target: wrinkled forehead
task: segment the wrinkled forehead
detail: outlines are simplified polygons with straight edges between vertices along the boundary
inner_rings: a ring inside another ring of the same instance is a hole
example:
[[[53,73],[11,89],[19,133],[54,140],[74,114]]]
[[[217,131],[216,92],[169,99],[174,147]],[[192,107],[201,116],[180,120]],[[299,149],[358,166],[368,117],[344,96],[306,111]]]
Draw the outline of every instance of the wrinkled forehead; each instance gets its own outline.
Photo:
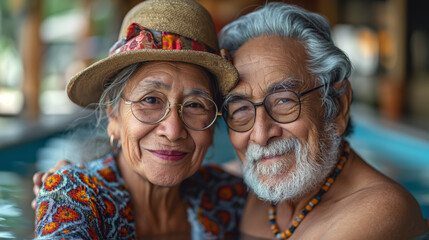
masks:
[[[275,91],[282,90],[292,90],[300,93],[301,89],[305,89],[305,84],[304,80],[300,79],[290,78],[281,78],[281,79],[264,82],[260,82],[260,83],[256,85],[247,83],[246,81],[242,81],[241,85],[237,85],[237,87],[230,91],[226,96],[226,98],[237,97],[250,99],[255,98],[262,98],[271,93]]]
[[[182,91],[186,93],[194,91],[203,91],[210,95],[212,94],[212,85],[210,77],[206,70],[196,65],[186,63],[174,62],[150,62],[142,65],[135,73],[127,84],[126,91],[132,92],[145,90],[154,90],[170,92],[170,91],[177,92]]]
[[[298,91],[307,87],[315,84],[314,78],[308,69],[307,55],[304,46],[299,42],[293,39],[274,36],[261,36],[250,40],[241,46],[235,53],[233,57],[235,66],[239,72],[240,76],[240,80],[235,88],[231,90],[230,94],[239,94],[257,98],[262,97],[268,93],[281,88],[294,90]]]

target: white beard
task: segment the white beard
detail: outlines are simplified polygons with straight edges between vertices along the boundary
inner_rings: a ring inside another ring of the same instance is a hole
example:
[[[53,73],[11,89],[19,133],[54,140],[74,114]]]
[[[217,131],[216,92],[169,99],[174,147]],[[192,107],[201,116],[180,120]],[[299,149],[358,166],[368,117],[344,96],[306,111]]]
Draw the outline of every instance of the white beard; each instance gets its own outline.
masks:
[[[298,139],[285,139],[271,143],[265,147],[258,145],[250,145],[246,152],[246,162],[242,165],[244,180],[247,184],[261,200],[268,201],[275,203],[298,199],[320,187],[335,166],[339,153],[339,147],[341,143],[341,138],[335,130],[335,124],[331,123],[325,125],[325,129],[322,133],[318,148],[312,148],[308,143],[303,147]],[[272,163],[259,161],[261,158],[283,155],[283,158]],[[295,170],[291,169],[295,162]],[[295,156],[293,159],[293,152]]]

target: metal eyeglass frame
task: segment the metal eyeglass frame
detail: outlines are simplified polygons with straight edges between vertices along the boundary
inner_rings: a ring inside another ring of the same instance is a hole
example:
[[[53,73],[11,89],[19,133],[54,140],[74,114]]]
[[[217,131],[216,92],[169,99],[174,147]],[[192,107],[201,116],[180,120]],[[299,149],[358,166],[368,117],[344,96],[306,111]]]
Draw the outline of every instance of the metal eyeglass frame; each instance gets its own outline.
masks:
[[[218,112],[218,108],[215,102],[211,99],[203,96],[203,98],[204,98],[210,101],[214,104],[216,110],[216,114],[212,122],[207,126],[201,129],[192,127],[187,124],[184,119],[182,114],[183,106],[186,102],[194,96],[187,97],[182,103],[176,103],[170,102],[166,95],[160,92],[156,91],[157,92],[163,95],[167,100],[168,105],[165,110],[164,115],[158,120],[154,122],[146,122],[139,119],[135,114],[133,110],[132,104],[140,102],[141,100],[137,101],[133,101],[127,100],[123,97],[121,98],[125,101],[123,102],[127,105],[130,105],[131,111],[134,117],[139,121],[143,123],[153,125],[158,123],[165,119],[168,114],[170,111],[172,105],[176,105],[180,107],[178,109],[179,115],[183,123],[189,128],[193,130],[201,131],[207,129],[212,126],[215,121],[216,121],[217,117],[222,115],[222,113]]]

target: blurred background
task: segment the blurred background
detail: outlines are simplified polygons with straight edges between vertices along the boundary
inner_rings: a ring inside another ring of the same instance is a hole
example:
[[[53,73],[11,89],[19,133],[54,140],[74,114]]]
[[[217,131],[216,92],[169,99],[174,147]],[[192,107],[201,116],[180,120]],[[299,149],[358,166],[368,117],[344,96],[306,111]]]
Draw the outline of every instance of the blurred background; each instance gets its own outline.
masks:
[[[80,136],[87,135],[94,117],[89,111],[76,107],[68,99],[64,91],[68,78],[98,59],[107,56],[108,49],[116,40],[122,18],[127,11],[140,1],[132,0],[77,0],[69,1],[47,0],[0,0],[0,238],[33,238],[34,213],[29,204],[33,198],[31,177],[34,172],[47,170],[58,160],[65,157],[74,161],[80,161],[75,151],[79,151]],[[354,101],[352,111],[355,129],[350,139],[352,147],[372,165],[407,188],[417,198],[425,217],[429,218],[429,26],[429,1],[411,0],[283,0],[324,15],[332,25],[334,41],[349,55],[354,67],[351,81],[354,91]],[[198,0],[213,16],[218,30],[234,19],[264,4],[266,0]],[[235,158],[223,121],[219,121],[215,136],[215,145],[208,151],[207,162],[223,163]]]

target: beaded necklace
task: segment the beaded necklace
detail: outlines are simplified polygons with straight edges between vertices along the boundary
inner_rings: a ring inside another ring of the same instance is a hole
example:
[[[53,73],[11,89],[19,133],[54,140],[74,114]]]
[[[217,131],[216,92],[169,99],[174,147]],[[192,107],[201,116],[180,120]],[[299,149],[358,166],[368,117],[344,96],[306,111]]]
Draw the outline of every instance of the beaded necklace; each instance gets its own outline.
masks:
[[[268,211],[269,215],[270,228],[277,239],[286,239],[290,237],[302,221],[307,214],[321,201],[321,196],[329,190],[329,188],[334,182],[337,176],[341,171],[345,163],[348,159],[350,150],[348,142],[344,142],[343,152],[332,174],[328,178],[324,185],[323,185],[319,191],[308,203],[305,207],[303,211],[299,214],[293,222],[291,227],[284,232],[280,232],[278,226],[276,222],[276,204],[271,203]]]

